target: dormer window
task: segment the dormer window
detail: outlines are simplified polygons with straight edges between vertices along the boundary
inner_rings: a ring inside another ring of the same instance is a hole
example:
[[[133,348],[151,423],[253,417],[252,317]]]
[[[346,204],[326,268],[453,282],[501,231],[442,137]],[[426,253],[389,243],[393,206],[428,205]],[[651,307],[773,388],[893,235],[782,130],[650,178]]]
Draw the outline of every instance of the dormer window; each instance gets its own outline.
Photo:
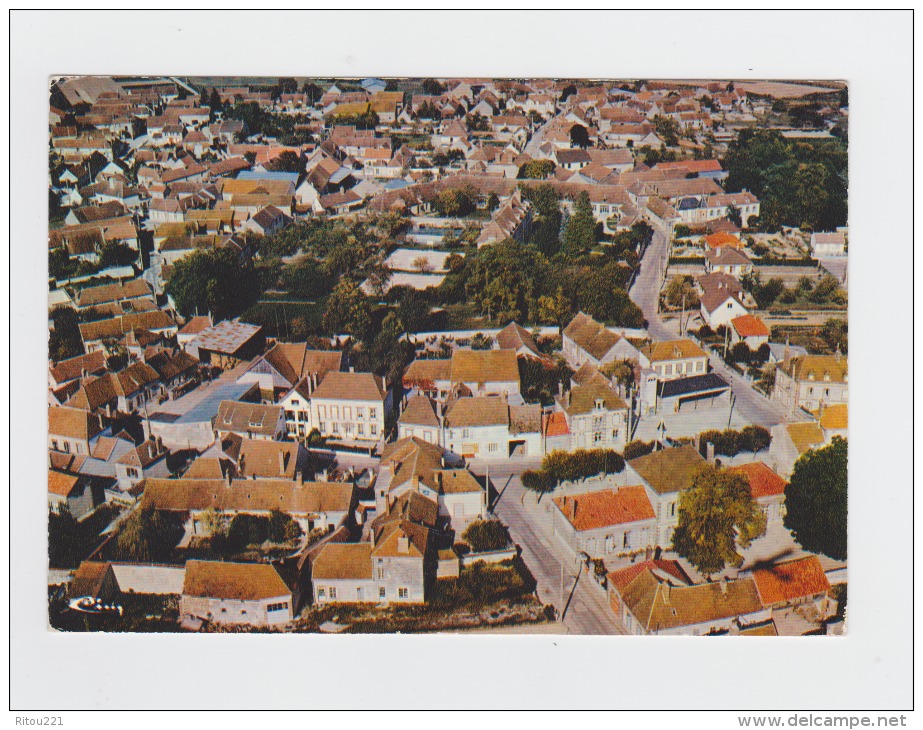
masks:
[[[825,372],[823,377],[824,381],[829,382],[831,379],[830,373],[829,372]]]
[[[816,379],[813,371],[812,371],[808,373],[808,379],[809,381],[813,381]]]
[[[595,401],[595,406],[596,410],[602,410],[603,408],[604,402],[602,398],[597,398]]]

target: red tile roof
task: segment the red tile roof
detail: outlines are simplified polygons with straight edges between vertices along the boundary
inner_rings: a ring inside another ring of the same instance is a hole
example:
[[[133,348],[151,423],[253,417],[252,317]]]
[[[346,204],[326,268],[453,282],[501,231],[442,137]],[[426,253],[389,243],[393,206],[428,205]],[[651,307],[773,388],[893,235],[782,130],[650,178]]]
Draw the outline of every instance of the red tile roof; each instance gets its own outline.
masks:
[[[816,555],[812,556],[793,560],[777,564],[769,568],[761,568],[753,571],[753,577],[762,603],[766,606],[828,592],[831,586]]]
[[[546,418],[546,436],[550,437],[557,436],[561,436],[569,434],[569,430],[565,414],[561,412],[556,412],[549,414]]]
[[[714,249],[723,246],[731,246],[735,248],[743,248],[743,244],[739,238],[727,233],[715,233],[704,236],[704,239],[707,246]]]
[[[675,578],[679,581],[688,585],[693,583],[677,561],[669,560],[648,560],[611,572],[607,576],[611,586],[621,593],[638,575],[648,570],[659,570]]]
[[[554,497],[554,503],[576,530],[583,531],[655,518],[655,514],[643,486],[637,485],[614,489],[604,490],[571,496]]]
[[[784,494],[786,481],[763,462],[753,462],[730,468],[732,472],[739,473],[748,481],[753,499]]]
[[[754,315],[748,314],[734,318],[730,322],[739,336],[744,338],[748,337],[761,336],[769,337],[770,331],[760,318]]]

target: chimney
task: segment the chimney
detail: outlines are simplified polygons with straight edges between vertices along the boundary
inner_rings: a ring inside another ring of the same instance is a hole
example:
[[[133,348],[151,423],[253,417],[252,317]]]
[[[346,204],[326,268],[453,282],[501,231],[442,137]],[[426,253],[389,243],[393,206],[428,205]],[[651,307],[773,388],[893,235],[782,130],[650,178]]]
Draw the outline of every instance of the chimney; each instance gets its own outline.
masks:
[[[229,489],[232,485],[232,469],[228,468],[225,475],[226,481],[226,485]]]
[[[443,469],[445,469],[446,465],[446,460],[444,454],[440,457],[440,462],[442,470]]]
[[[715,446],[713,442],[710,441],[706,443],[706,459],[709,463],[713,463],[715,460]]]
[[[416,491],[419,491],[419,477],[415,474],[411,479],[411,488]]]
[[[572,522],[575,521],[577,512],[577,506],[576,499],[572,497],[569,501],[570,510],[570,518]],[[568,499],[565,497],[566,501]]]
[[[671,584],[667,581],[662,584],[662,592],[663,600],[666,605],[670,605],[671,589]]]
[[[723,580],[719,581],[720,588],[721,590],[722,596],[727,596],[729,580],[728,578],[724,578]]]
[[[838,343],[836,350],[834,354],[835,360],[838,364],[841,361],[842,355],[839,344]]]
[[[287,452],[280,449],[278,453],[279,471],[280,475],[284,475],[286,468],[286,460]]]
[[[152,459],[157,455],[155,443],[150,440],[147,444],[147,448],[150,460]]]
[[[399,553],[405,554],[409,553],[409,540],[407,536],[402,534],[398,539],[398,543],[397,548]]]
[[[303,478],[303,473],[299,470],[298,469],[295,473],[295,480],[298,486],[302,487],[304,483]]]
[[[351,373],[355,373],[354,366],[350,365],[349,368],[349,372]]]

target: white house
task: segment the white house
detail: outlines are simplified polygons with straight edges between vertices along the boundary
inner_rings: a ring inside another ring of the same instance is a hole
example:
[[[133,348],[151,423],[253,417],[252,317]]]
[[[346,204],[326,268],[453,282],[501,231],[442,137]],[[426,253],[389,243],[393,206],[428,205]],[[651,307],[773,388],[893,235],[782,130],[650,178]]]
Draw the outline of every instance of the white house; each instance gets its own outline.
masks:
[[[191,560],[186,563],[186,571],[179,606],[179,613],[182,620],[194,620],[226,625],[238,624],[264,627],[283,626],[291,622],[294,616],[294,601],[293,592],[272,565],[261,563],[238,563]]]
[[[834,232],[815,232],[811,234],[811,238],[810,245],[812,254],[816,258],[822,258],[845,255],[847,242],[845,229],[839,229]]]
[[[394,394],[388,389],[384,380],[370,373],[363,373],[331,371],[323,379],[311,395],[311,427],[316,427],[323,437],[371,443],[381,440],[385,434],[386,424],[390,418]]]

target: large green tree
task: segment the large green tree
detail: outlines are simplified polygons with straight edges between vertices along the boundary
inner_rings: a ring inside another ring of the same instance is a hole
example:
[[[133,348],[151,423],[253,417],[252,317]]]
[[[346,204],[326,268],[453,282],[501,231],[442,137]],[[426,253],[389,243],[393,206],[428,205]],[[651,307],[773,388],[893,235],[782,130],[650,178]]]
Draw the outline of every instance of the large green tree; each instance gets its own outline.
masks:
[[[749,484],[741,475],[707,464],[700,467],[693,476],[691,486],[680,494],[678,509],[678,522],[673,535],[673,549],[707,577],[724,570],[725,566],[739,567],[744,561],[737,548],[747,548],[753,540],[763,535],[766,529],[766,517],[752,497]]]
[[[115,549],[118,559],[136,562],[157,562],[167,560],[183,535],[182,518],[175,513],[158,510],[151,507],[143,507],[134,512],[122,523],[115,544]]]
[[[564,233],[564,251],[570,254],[575,254],[593,247],[596,242],[596,221],[594,217],[588,193],[582,190],[578,195],[572,215],[568,219]]]
[[[367,334],[371,326],[371,306],[368,298],[362,291],[357,284],[349,279],[343,278],[336,286],[328,299],[326,308],[323,318],[324,327],[328,334],[334,335],[347,333],[358,339],[363,339]]]
[[[198,250],[175,263],[165,290],[173,299],[182,316],[211,312],[216,320],[224,319],[238,314],[257,299],[261,293],[258,276],[250,263],[241,263],[237,254],[229,249]]]
[[[845,560],[847,556],[847,505],[848,441],[840,437],[834,437],[829,445],[819,449],[810,450],[798,459],[786,490],[786,514],[784,523],[801,546],[808,551],[824,554],[839,560]]]

